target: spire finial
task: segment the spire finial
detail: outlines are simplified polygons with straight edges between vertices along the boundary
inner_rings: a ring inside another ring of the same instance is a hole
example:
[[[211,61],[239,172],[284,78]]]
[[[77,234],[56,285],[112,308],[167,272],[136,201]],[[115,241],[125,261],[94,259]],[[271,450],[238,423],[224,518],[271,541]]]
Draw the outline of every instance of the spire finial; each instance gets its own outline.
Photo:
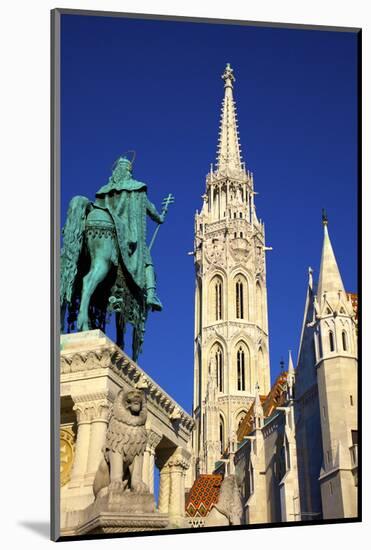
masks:
[[[235,80],[234,73],[233,75],[233,70],[230,65],[230,63],[227,63],[223,74],[221,77],[225,82],[225,88],[228,87],[234,88],[233,87],[233,83]]]
[[[326,211],[323,207],[322,209],[322,222],[323,226],[327,226],[328,224],[328,219]]]

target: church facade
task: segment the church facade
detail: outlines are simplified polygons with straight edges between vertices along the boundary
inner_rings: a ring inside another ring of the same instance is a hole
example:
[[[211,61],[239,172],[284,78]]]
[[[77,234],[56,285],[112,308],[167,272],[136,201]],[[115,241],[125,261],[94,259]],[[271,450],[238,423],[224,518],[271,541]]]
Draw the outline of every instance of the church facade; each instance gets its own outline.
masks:
[[[247,170],[241,154],[233,89],[235,78],[229,63],[222,76],[224,87],[216,168],[212,166],[207,176],[202,208],[195,216],[195,301],[193,430],[192,439],[193,454],[191,467],[194,483],[186,502],[186,512],[192,526],[201,526],[217,501],[222,479],[230,475],[236,476],[242,503],[241,522],[246,524],[286,522],[357,517],[358,455],[357,399],[357,296],[345,291],[330,239],[327,218],[323,218],[324,235],[319,276],[316,283],[310,267],[306,302],[296,370],[289,353],[288,367],[279,374],[271,387],[270,378],[265,254],[266,250],[264,224],[257,217],[253,174]]]

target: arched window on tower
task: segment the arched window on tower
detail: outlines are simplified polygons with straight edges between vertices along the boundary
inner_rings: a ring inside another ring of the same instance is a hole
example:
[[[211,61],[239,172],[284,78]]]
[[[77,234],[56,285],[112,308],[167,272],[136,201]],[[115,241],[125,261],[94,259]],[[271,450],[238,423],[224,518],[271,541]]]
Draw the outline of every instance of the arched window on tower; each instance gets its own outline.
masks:
[[[215,354],[216,370],[217,382],[218,390],[223,393],[224,386],[223,365],[223,354],[222,350],[219,345],[216,347]]]
[[[257,380],[259,384],[262,389],[266,387],[265,372],[265,360],[263,351],[261,347],[259,347],[257,361],[257,371],[256,369],[257,376]]]
[[[256,287],[256,318],[257,324],[261,327],[262,327],[263,321],[263,309],[262,290],[259,282],[257,282]]]
[[[246,375],[245,370],[245,354],[244,350],[241,345],[240,346],[237,351],[237,389],[240,391],[245,391],[246,387],[245,380]]]
[[[235,284],[236,296],[236,318],[239,319],[243,319],[244,317],[244,288],[243,282],[241,278],[238,278]]]
[[[219,427],[219,436],[221,448],[221,453],[222,455],[225,449],[225,434],[224,421],[222,416],[220,416]]]
[[[329,338],[329,344],[330,352],[336,351],[335,350],[335,344],[334,337],[334,333],[330,330],[328,334]]]
[[[223,289],[222,282],[218,277],[215,281],[214,292],[215,290],[215,320],[221,320],[222,318],[222,291]]]
[[[348,339],[347,334],[345,330],[343,330],[342,333],[342,342],[343,350],[346,351],[348,350]]]

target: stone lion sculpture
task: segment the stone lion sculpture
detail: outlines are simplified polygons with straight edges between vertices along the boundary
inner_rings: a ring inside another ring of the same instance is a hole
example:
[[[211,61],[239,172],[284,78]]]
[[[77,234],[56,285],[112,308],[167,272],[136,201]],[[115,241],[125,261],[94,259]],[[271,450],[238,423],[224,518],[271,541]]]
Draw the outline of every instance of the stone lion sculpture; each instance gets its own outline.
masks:
[[[130,491],[138,493],[148,493],[149,489],[142,479],[143,456],[147,441],[147,432],[145,428],[145,424],[147,417],[147,406],[145,394],[142,390],[135,389],[126,392],[122,389],[116,397],[109,415],[106,439],[103,449],[104,457],[100,464],[94,480],[93,489],[96,498],[102,489],[108,487],[109,491],[119,492]]]
[[[214,505],[205,519],[205,527],[214,526],[241,525],[243,510],[240,492],[237,483],[235,475],[227,475],[224,479],[221,485],[218,501]]]

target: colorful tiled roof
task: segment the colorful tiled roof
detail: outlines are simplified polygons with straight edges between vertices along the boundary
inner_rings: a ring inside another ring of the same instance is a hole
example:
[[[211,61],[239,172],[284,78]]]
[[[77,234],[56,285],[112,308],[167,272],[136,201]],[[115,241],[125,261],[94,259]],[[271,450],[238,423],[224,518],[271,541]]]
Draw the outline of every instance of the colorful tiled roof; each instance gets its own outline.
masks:
[[[358,321],[358,295],[355,293],[347,292],[348,300],[351,300],[352,306],[355,313],[355,320]]]
[[[195,481],[190,491],[185,507],[187,516],[191,517],[200,516],[205,517],[211,509],[212,505],[216,503],[218,499],[222,480],[222,476],[214,474],[201,474]]]
[[[277,407],[283,405],[286,398],[286,394],[287,372],[282,372],[277,377],[268,395],[266,396],[261,395],[260,398],[262,405],[265,418],[268,418],[274,411]],[[237,431],[237,438],[238,442],[242,441],[244,437],[248,435],[252,431],[254,424],[254,401],[253,401],[247,413],[243,419]]]

